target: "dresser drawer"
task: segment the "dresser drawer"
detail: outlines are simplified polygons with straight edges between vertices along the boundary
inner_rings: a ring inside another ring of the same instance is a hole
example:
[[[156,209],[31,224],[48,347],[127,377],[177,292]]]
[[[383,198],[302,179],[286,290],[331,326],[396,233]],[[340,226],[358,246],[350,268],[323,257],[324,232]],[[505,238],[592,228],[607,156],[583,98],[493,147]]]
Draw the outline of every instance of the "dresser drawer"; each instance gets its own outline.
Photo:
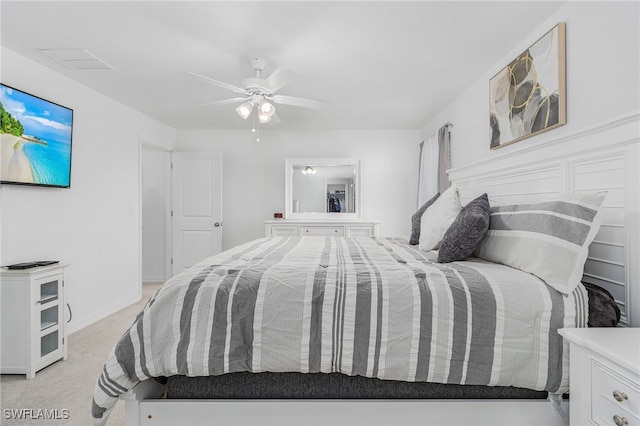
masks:
[[[271,226],[271,236],[297,236],[298,227],[294,225],[273,225],[275,226]]]
[[[313,236],[311,235],[320,236],[344,236],[344,226],[301,226],[300,228],[302,236]]]
[[[615,425],[614,418],[616,415],[627,420],[627,425],[640,425],[640,389],[637,384],[638,377],[628,372],[623,373],[614,371],[596,360],[592,360],[591,367],[592,381],[592,419],[598,424],[609,425]],[[636,381],[635,385],[631,380]],[[623,377],[623,374],[629,377]]]
[[[372,227],[354,226],[348,226],[346,227],[345,228],[345,232],[347,237],[372,237],[373,235],[373,231]]]

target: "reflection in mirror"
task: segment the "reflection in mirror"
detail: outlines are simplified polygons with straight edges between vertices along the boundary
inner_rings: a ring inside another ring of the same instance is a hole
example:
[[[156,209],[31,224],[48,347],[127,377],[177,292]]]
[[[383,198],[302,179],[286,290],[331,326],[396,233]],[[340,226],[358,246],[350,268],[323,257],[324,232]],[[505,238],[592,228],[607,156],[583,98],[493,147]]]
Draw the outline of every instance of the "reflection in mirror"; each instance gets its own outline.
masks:
[[[354,186],[355,170],[355,165],[300,165],[293,167],[292,187],[293,213],[300,213],[323,212],[330,213],[355,213],[355,190]]]
[[[360,217],[358,198],[359,160],[344,158],[333,158],[317,159],[309,158],[307,159],[287,159],[287,185],[286,190],[287,218],[308,219],[352,219]]]

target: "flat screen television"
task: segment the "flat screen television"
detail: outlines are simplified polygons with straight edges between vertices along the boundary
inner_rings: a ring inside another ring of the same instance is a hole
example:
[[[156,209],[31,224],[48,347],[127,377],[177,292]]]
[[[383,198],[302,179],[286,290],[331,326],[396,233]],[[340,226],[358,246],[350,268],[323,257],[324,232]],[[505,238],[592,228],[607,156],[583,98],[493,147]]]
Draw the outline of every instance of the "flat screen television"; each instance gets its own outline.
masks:
[[[70,187],[73,110],[52,102],[0,83],[0,183],[66,188]]]

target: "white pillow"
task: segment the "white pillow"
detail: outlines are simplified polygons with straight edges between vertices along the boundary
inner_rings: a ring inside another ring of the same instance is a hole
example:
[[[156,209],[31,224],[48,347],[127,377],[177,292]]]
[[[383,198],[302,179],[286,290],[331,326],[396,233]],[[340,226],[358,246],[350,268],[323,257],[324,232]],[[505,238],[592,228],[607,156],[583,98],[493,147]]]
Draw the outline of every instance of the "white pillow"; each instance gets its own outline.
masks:
[[[437,249],[446,232],[458,215],[461,209],[461,205],[457,187],[454,185],[441,194],[439,198],[430,206],[426,210],[422,215],[421,222],[419,244],[419,249],[425,251]]]

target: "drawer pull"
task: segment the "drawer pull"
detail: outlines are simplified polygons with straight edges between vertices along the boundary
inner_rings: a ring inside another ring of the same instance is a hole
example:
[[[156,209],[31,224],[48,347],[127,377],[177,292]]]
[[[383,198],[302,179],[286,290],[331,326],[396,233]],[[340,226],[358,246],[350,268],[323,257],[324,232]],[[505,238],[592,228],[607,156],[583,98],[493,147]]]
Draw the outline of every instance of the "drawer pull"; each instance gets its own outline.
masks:
[[[623,426],[628,425],[628,421],[625,417],[621,417],[618,415],[614,415],[613,418],[613,420],[616,425],[617,426]]]
[[[615,390],[614,392],[613,390],[613,396],[616,401],[621,402],[622,402],[629,399],[626,393]]]

